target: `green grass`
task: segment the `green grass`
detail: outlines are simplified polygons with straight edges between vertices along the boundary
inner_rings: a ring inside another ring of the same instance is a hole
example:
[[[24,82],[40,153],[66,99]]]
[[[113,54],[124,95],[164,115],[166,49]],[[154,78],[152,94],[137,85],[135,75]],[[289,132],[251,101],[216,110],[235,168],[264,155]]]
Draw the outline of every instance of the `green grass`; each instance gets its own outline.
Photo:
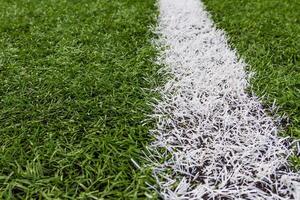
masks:
[[[206,7],[219,27],[225,30],[230,38],[230,42],[238,51],[250,66],[251,70],[256,72],[256,76],[252,81],[253,88],[256,93],[261,96],[265,95],[264,98],[266,105],[271,105],[275,99],[279,109],[279,115],[286,114],[290,119],[290,124],[287,128],[284,134],[286,134],[299,139],[300,137],[300,11],[300,1],[296,0],[208,0],[204,0]],[[294,158],[294,165],[300,168],[300,158]]]
[[[154,88],[159,82],[156,73],[159,67],[151,61],[156,53],[150,42],[153,36],[148,26],[155,24],[156,9],[154,0],[84,0],[0,0],[0,131],[1,135],[0,146],[0,199],[7,199],[122,199],[136,199],[146,198],[145,194],[153,192],[148,190],[145,181],[151,181],[147,173],[136,169],[130,159],[140,162],[141,151],[149,140],[148,131],[151,126],[151,122],[144,124],[145,115],[152,111],[148,103],[154,94],[144,88]]]

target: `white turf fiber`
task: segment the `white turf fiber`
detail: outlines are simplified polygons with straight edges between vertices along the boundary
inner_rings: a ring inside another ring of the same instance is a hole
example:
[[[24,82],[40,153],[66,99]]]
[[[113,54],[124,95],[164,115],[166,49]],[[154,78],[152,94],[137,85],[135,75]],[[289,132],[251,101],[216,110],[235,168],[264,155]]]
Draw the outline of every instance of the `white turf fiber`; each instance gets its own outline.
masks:
[[[159,23],[157,31],[161,38],[157,41],[158,48],[165,47],[160,58],[160,62],[165,65],[165,75],[172,75],[170,79],[161,90],[162,99],[155,104],[155,112],[153,116],[157,121],[157,128],[151,132],[157,140],[149,147],[154,156],[149,158],[155,165],[153,173],[157,181],[159,192],[163,199],[247,199],[251,200],[264,199],[300,199],[300,173],[292,173],[288,167],[287,157],[292,154],[289,141],[276,136],[278,131],[272,118],[266,114],[258,98],[254,95],[250,95],[245,91],[248,86],[249,75],[245,71],[245,63],[238,59],[235,51],[230,48],[223,32],[216,29],[213,23],[200,0],[159,0],[159,6],[160,10]]]

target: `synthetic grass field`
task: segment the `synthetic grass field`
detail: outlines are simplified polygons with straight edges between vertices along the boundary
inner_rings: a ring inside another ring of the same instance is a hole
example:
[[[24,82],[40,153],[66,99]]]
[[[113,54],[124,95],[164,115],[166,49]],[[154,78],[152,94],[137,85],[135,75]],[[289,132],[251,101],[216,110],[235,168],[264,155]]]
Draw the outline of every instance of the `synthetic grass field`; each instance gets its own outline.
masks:
[[[279,109],[279,115],[284,114],[289,117],[290,121],[285,133],[297,139],[300,139],[300,33],[300,2],[296,0],[270,0],[266,1],[258,0],[204,0],[207,9],[212,15],[213,19],[219,27],[225,30],[233,47],[237,49],[239,54],[244,58],[249,65],[252,71],[256,72],[255,78],[252,82],[253,88],[255,92],[258,96],[263,96],[266,103],[270,105],[275,101]],[[294,158],[294,166],[300,167],[300,158]]]
[[[0,199],[40,199],[44,198],[79,199],[115,198],[132,199],[145,196],[145,192],[149,192],[145,184],[147,176],[136,169],[130,159],[140,162],[141,151],[148,140],[148,130],[151,124],[143,122],[145,115],[151,112],[149,101],[153,96],[148,89],[157,86],[157,66],[151,61],[155,56],[155,50],[149,41],[153,36],[149,26],[155,25],[156,9],[153,0],[136,1],[132,0],[113,1],[105,0],[89,0],[85,1],[71,0],[20,0],[14,1],[2,0],[0,4],[0,126],[1,137],[0,160]]]
[[[152,32],[152,27],[156,25],[157,8],[154,0],[88,0],[84,1],[76,0],[2,0],[0,4],[0,182],[0,199],[144,199],[150,197],[157,198],[157,194],[147,186],[146,182],[155,184],[148,170],[138,170],[131,160],[143,163],[143,149],[150,142],[149,131],[154,125],[146,115],[153,114],[153,108],[148,104],[158,95],[150,90],[160,85],[162,77],[157,76],[159,66],[153,62],[158,52],[150,41],[156,37]],[[264,95],[265,105],[271,105],[275,99],[279,108],[279,115],[284,113],[291,119],[286,134],[300,139],[300,70],[299,66],[300,46],[300,4],[297,0],[287,1],[272,0],[268,1],[254,0],[204,0],[205,5],[220,29],[225,29],[232,45],[256,73],[256,77],[252,82],[254,91],[260,96]],[[300,158],[293,158],[294,166],[300,167]]]

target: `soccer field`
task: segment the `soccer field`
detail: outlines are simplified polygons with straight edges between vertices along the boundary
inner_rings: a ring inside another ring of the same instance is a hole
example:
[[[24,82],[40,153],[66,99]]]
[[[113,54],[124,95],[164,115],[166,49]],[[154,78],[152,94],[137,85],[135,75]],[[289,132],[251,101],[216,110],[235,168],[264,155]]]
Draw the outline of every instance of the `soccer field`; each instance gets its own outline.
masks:
[[[38,0],[1,0],[0,5],[0,193],[0,199],[210,199],[258,198],[267,199],[298,199],[300,159],[288,145],[300,138],[300,4],[297,0],[288,1],[230,0],[195,0]],[[251,71],[256,73],[248,83],[248,75]],[[273,118],[284,116],[281,122]],[[281,138],[291,136],[293,140]],[[206,15],[207,10],[212,17]]]

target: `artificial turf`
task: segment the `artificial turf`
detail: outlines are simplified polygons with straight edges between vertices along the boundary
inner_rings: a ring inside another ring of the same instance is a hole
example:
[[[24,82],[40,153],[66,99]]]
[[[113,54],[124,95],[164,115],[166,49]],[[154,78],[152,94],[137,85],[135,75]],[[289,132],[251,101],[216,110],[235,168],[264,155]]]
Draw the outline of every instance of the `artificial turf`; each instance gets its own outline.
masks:
[[[120,0],[116,1],[104,0],[14,0],[1,0],[0,7],[0,146],[0,199],[9,199],[137,199],[149,197],[152,193],[144,182],[151,181],[147,172],[137,170],[130,159],[140,162],[141,151],[149,140],[148,131],[151,126],[151,122],[144,121],[151,110],[149,103],[155,94],[148,89],[156,87],[160,80],[156,73],[159,67],[152,60],[157,53],[150,41],[154,36],[149,27],[155,24],[156,9],[154,0]]]
[[[300,140],[300,11],[300,1],[296,0],[269,0],[265,1],[261,0],[203,0],[207,9],[211,14],[218,27],[225,30],[229,38],[231,45],[237,49],[239,53],[246,61],[249,65],[250,70],[256,72],[255,76],[251,81],[255,93],[263,98],[265,105],[272,105],[275,100],[279,108],[278,115],[287,115],[289,119],[288,125],[285,129],[284,134]],[[300,159],[296,157],[292,158],[294,166],[300,169]]]

